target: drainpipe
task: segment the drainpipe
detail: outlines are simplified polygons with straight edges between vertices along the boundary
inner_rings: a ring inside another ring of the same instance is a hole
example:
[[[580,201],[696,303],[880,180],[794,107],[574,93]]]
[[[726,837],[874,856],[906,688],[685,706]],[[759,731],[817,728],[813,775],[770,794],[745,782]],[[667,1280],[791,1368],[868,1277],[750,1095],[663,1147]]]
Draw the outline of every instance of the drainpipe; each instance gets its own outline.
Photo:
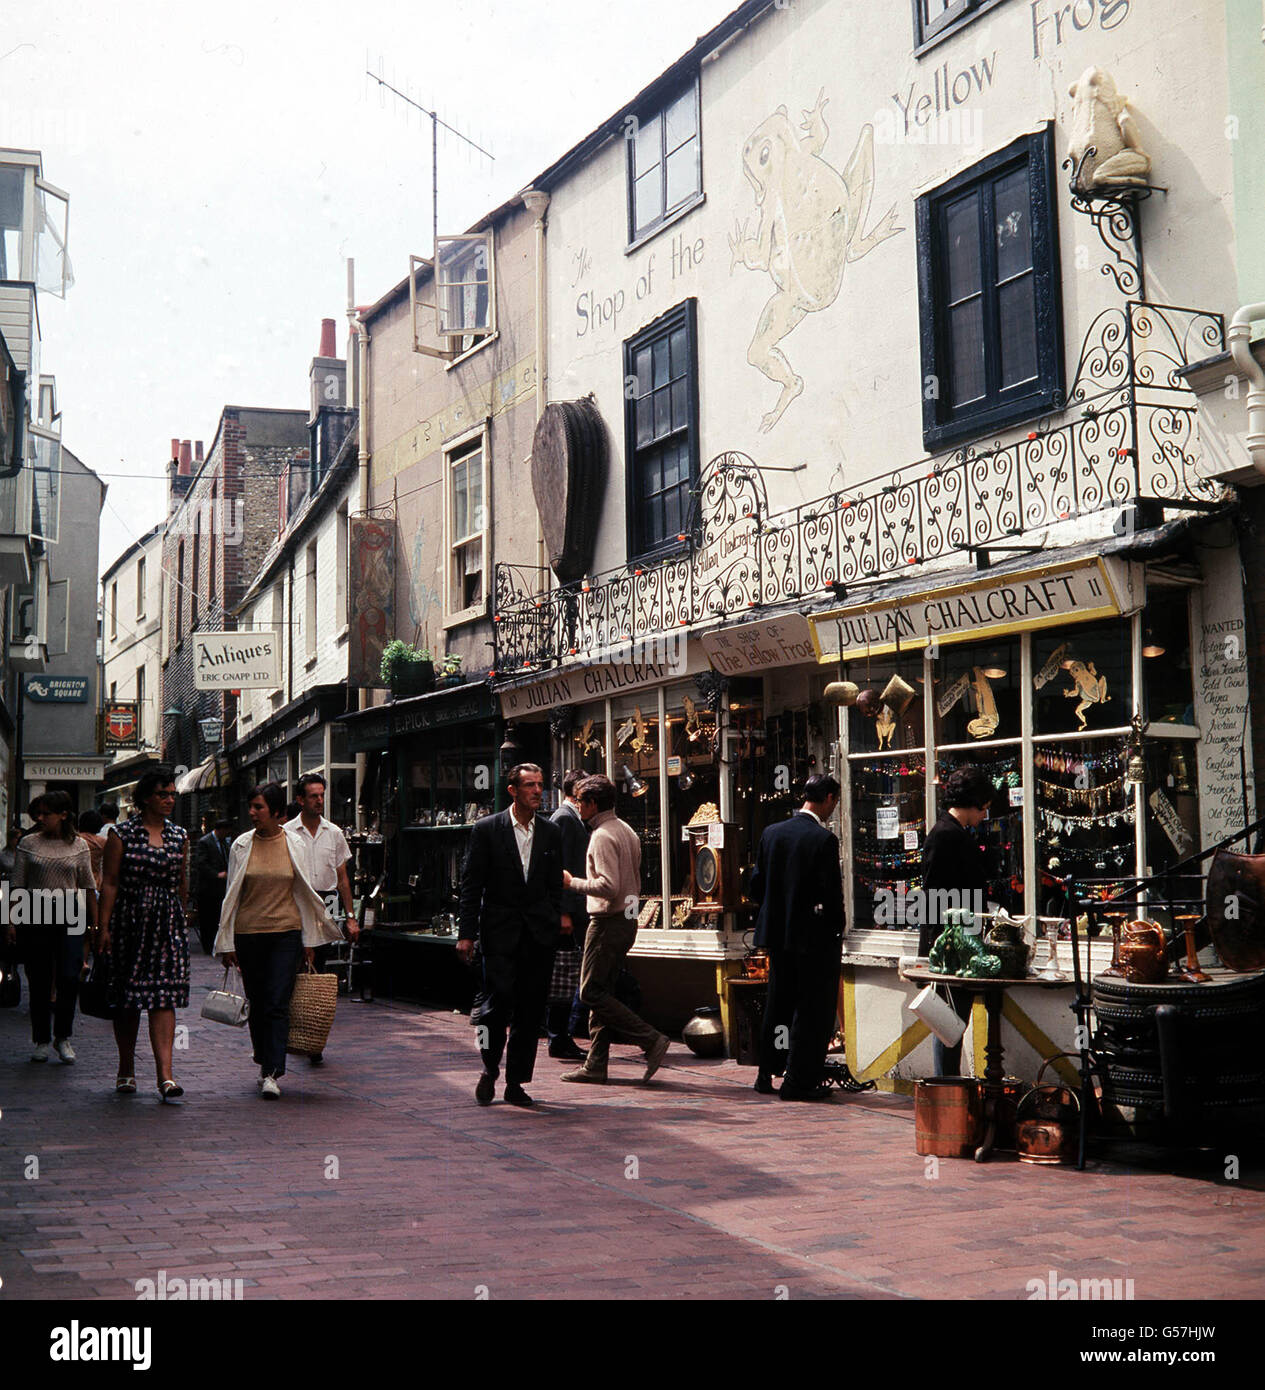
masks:
[[[550,194],[542,190],[528,189],[521,194],[524,205],[535,218],[535,251],[536,271],[535,304],[536,338],[535,345],[536,381],[536,417],[538,422],[545,410],[547,379],[546,268],[546,215],[550,200]],[[547,574],[547,556],[542,520],[537,512],[537,569]]]
[[[1259,473],[1265,474],[1265,370],[1254,356],[1251,346],[1251,330],[1254,322],[1265,318],[1265,301],[1241,307],[1234,314],[1227,333],[1227,339],[1232,357],[1237,367],[1248,378],[1249,386],[1247,397],[1248,427],[1245,444],[1253,465]]]
[[[363,514],[369,507],[369,491],[368,394],[367,388],[368,354],[370,336],[364,319],[355,306],[354,277],[354,261],[349,257],[347,265],[347,314],[350,332],[355,336],[357,353],[356,388],[358,439],[358,492],[357,511]],[[355,759],[356,766],[355,791],[357,828],[364,829],[364,818],[359,799],[367,772],[367,754],[358,752]],[[358,694],[358,710],[365,710],[369,704],[368,690],[361,685]],[[350,606],[350,575],[347,575],[346,590]],[[350,653],[353,638],[349,632],[348,649]]]

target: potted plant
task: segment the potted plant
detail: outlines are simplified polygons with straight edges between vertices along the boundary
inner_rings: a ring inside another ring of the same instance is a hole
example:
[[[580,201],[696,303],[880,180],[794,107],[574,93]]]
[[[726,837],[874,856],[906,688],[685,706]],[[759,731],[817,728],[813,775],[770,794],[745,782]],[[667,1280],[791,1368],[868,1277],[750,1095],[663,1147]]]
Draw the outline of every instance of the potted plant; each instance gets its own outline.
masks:
[[[463,658],[459,655],[448,653],[441,664],[436,682],[437,687],[449,687],[462,684],[466,678],[461,669]]]
[[[435,671],[429,650],[424,647],[419,649],[399,639],[394,639],[384,647],[380,671],[382,679],[395,696],[408,696],[426,693],[435,687]]]

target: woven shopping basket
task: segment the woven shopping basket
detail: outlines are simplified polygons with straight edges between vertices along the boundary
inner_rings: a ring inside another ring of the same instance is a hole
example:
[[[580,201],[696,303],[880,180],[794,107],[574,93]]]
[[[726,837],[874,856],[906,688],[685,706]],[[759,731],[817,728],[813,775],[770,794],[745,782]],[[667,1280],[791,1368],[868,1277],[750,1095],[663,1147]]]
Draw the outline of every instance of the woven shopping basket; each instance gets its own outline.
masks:
[[[324,1050],[334,1020],[338,989],[337,975],[318,973],[312,966],[297,975],[291,1000],[287,1054],[312,1055]]]

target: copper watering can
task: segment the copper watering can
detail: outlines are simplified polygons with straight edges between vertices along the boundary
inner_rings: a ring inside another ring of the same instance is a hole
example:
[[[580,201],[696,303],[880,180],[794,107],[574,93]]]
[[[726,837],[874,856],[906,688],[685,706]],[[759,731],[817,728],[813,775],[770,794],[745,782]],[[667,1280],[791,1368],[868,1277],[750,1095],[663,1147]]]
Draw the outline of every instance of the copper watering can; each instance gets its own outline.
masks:
[[[1071,1054],[1062,1053],[1045,1060],[1038,1073],[1036,1086],[1019,1100],[1015,1113],[1016,1147],[1018,1161],[1035,1164],[1069,1164],[1076,1160],[1081,1101],[1078,1092],[1065,1085],[1042,1085],[1041,1079],[1046,1069],[1062,1057],[1075,1057]]]
[[[1127,982],[1138,984],[1153,984],[1165,980],[1169,974],[1164,931],[1158,923],[1144,919],[1137,919],[1125,925],[1120,946],[1121,967]]]

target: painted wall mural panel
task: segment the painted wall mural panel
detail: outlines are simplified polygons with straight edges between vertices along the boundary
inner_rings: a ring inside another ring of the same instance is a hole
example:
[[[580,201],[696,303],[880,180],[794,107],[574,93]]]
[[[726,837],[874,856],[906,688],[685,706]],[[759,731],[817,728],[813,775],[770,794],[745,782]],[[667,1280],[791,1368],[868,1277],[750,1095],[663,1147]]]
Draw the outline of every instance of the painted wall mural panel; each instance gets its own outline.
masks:
[[[369,687],[383,686],[380,669],[383,648],[394,634],[395,606],[396,523],[394,519],[369,516],[354,516],[349,519],[349,540],[351,620],[349,678],[352,684]]]

